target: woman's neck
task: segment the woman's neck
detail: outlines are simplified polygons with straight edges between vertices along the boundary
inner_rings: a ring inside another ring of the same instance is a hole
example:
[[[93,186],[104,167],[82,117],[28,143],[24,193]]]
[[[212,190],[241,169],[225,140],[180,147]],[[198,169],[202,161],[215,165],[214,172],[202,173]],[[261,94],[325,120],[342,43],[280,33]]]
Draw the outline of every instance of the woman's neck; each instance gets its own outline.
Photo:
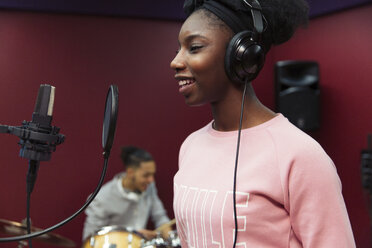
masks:
[[[211,104],[213,117],[214,119],[213,128],[219,131],[233,131],[239,129],[239,124],[241,112],[241,106],[243,91],[234,91],[234,94],[230,94],[230,96],[223,101],[216,103]],[[256,126],[265,122],[271,119],[277,115],[261,103],[256,96],[252,87],[250,83],[247,88],[244,104],[244,111],[242,124],[242,128],[244,129]]]

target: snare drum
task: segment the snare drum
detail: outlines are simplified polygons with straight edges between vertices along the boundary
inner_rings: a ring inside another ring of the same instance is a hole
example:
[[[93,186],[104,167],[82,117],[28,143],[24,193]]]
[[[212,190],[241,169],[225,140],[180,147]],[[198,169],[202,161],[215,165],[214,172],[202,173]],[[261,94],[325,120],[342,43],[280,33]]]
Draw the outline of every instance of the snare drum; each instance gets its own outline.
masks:
[[[98,231],[93,235],[85,241],[82,248],[141,248],[142,235],[135,231],[130,230],[127,228],[119,226],[105,226]]]

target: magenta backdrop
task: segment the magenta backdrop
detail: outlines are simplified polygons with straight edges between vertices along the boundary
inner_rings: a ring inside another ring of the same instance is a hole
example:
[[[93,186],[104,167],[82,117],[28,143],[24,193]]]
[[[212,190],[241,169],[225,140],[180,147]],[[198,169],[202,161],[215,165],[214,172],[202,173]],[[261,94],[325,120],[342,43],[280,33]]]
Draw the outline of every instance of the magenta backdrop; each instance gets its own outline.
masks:
[[[120,146],[130,144],[141,146],[152,153],[158,163],[157,184],[159,193],[172,219],[172,179],[177,169],[178,148],[186,135],[208,122],[211,118],[209,107],[188,108],[184,103],[170,69],[169,64],[177,49],[177,36],[181,23],[167,21],[89,16],[46,14],[26,12],[0,11],[0,124],[20,125],[23,120],[30,120],[39,86],[42,82],[56,86],[56,96],[53,125],[61,127],[61,133],[66,135],[66,142],[59,146],[49,162],[42,162],[32,198],[31,214],[34,226],[45,228],[62,220],[77,210],[96,186],[102,169],[101,131],[105,97],[110,84],[117,84],[119,88],[119,113],[117,131],[107,174],[106,181],[123,169],[119,157]],[[254,84],[258,95],[264,104],[274,109],[273,65],[276,61],[288,59],[311,59],[319,62],[321,74],[322,123],[319,131],[311,133],[323,146],[335,162],[342,181],[344,194],[358,247],[370,247],[370,233],[367,194],[361,187],[360,170],[360,150],[366,147],[366,135],[372,132],[371,108],[372,104],[371,89],[372,67],[370,46],[372,39],[370,29],[372,22],[372,5],[362,7],[312,20],[308,29],[302,30],[288,43],[274,48],[269,54],[263,72]],[[0,138],[0,198],[0,218],[19,222],[25,217],[26,209],[25,179],[27,170],[27,161],[18,157],[17,137],[2,134]],[[80,246],[81,232],[85,216],[83,214],[54,232],[73,240]],[[37,247],[52,247],[54,246],[37,243]],[[0,243],[0,247],[17,247],[12,245]]]

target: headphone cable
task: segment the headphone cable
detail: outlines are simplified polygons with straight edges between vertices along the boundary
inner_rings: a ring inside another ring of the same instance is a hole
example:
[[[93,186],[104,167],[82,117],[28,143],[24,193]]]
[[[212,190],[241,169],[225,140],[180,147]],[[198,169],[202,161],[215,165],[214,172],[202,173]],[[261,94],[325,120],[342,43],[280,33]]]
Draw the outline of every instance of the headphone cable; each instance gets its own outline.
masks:
[[[246,78],[245,81],[241,107],[240,117],[238,134],[237,145],[235,163],[234,173],[233,186],[233,197],[234,217],[235,227],[233,248],[235,248],[238,234],[238,225],[237,218],[236,199],[236,189],[237,173],[238,161],[240,146],[240,141],[242,125],[243,116],[244,110],[244,106],[245,98],[248,82],[248,78]]]

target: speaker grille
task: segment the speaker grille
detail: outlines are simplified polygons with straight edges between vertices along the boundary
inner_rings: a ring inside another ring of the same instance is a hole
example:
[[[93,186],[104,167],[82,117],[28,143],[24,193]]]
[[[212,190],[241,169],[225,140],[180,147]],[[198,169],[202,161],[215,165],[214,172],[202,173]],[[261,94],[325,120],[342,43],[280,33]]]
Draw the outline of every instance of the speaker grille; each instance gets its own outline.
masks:
[[[289,121],[304,131],[314,130],[320,127],[320,100],[319,77],[319,70],[318,63],[313,61],[280,61],[275,64],[275,85],[276,111],[281,113],[289,119]]]

